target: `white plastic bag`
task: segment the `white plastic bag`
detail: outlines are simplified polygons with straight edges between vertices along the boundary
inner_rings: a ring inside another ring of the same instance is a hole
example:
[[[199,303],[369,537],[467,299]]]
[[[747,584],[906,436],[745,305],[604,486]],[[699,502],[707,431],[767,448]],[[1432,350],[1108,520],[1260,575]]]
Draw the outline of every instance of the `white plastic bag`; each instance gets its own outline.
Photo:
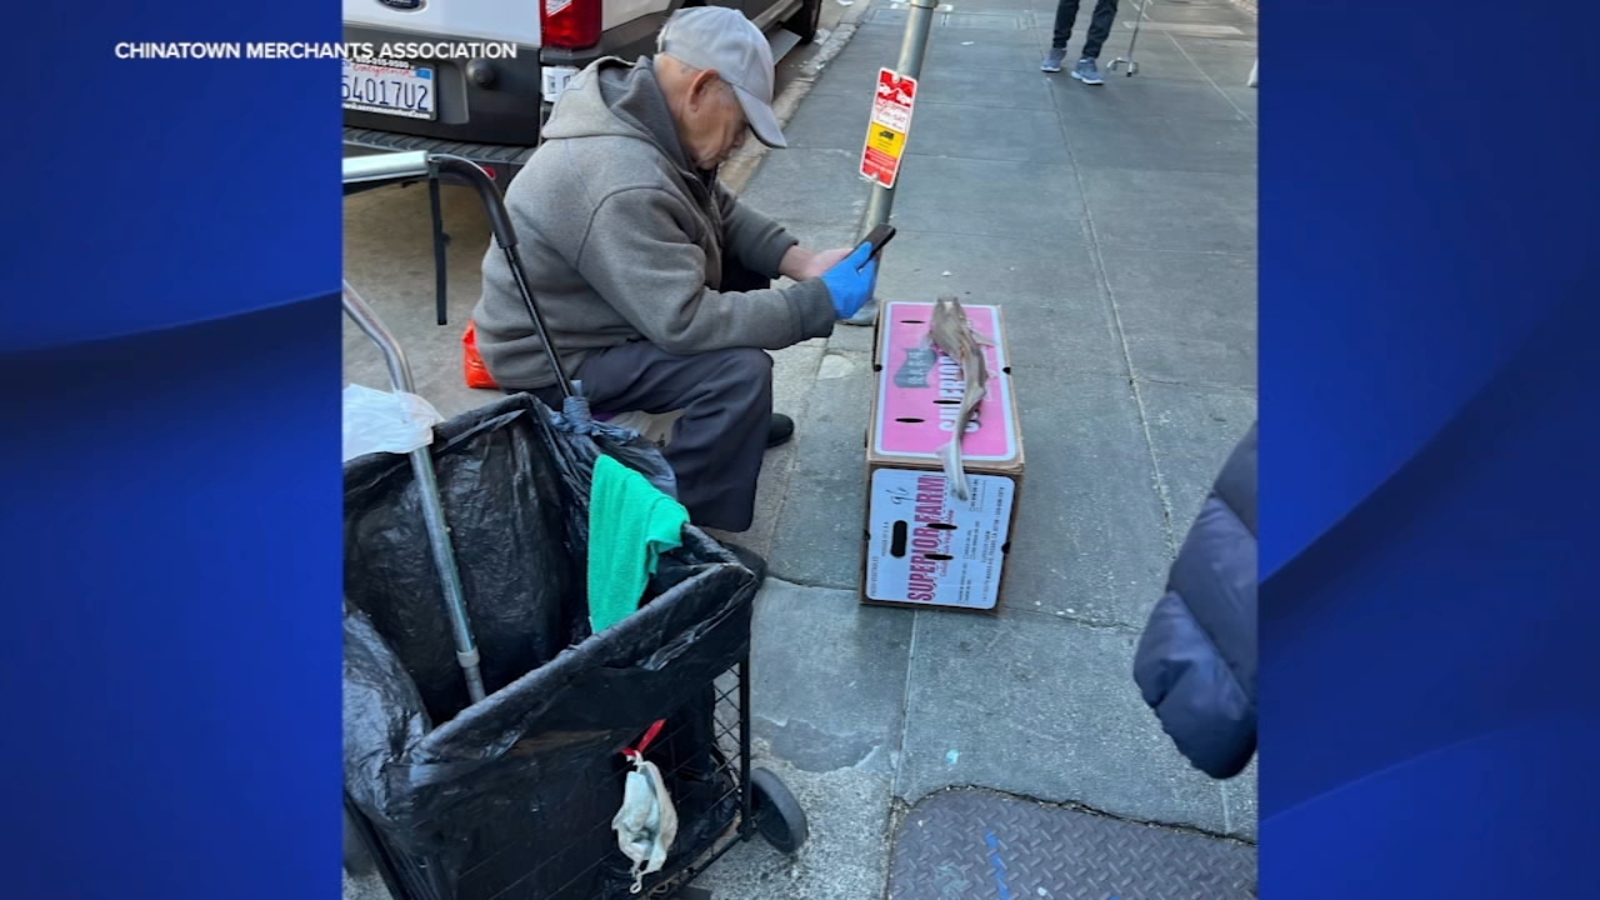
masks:
[[[343,460],[348,461],[358,456],[376,452],[406,454],[432,443],[434,426],[444,421],[443,416],[422,397],[409,393],[380,391],[352,383],[345,390],[343,396]]]
[[[647,440],[656,445],[663,448],[669,444],[674,424],[681,415],[681,410],[662,414],[651,414],[640,411],[629,411],[611,416],[606,423],[612,426],[637,432]]]
[[[644,875],[660,871],[664,866],[678,830],[677,814],[658,767],[640,757],[633,757],[635,769],[626,776],[624,801],[611,826],[617,831],[619,848],[633,862],[632,873],[635,879],[630,891],[636,895],[641,892]]]

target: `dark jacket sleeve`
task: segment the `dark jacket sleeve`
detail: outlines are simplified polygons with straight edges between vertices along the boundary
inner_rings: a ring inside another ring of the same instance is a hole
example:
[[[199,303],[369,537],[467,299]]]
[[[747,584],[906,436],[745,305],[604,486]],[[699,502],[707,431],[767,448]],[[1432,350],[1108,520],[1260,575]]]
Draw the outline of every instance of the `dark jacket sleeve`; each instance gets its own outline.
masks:
[[[1248,765],[1256,750],[1257,594],[1257,492],[1256,488],[1257,426],[1253,425],[1224,466],[1190,530],[1169,575],[1166,591],[1153,610],[1136,651],[1133,676],[1142,694],[1179,750],[1198,768],[1216,779],[1232,778]]]

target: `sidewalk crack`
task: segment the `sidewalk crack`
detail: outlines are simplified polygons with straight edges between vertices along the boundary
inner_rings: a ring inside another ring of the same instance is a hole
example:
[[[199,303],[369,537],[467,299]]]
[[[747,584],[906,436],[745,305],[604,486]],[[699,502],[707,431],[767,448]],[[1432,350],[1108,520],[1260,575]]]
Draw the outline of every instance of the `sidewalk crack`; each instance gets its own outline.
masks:
[[[896,747],[891,757],[891,796],[900,796],[906,756],[906,736],[909,732],[911,709],[911,696],[912,680],[917,650],[917,639],[922,618],[918,611],[913,610],[911,632],[907,653],[907,662],[901,703],[900,730]]]
[[[774,570],[779,567],[775,561],[769,559],[769,571],[766,580],[776,582],[781,585],[813,589],[847,592],[852,591],[852,587],[826,583],[785,575]],[[786,504],[788,495],[786,491],[783,499]]]
[[[1036,617],[1094,631],[1099,631],[1136,637],[1142,635],[1144,628],[1140,626],[1102,619],[1093,619],[1059,613],[1048,613],[1038,610],[1013,610],[1014,613],[1024,617]]]
[[[1213,829],[1191,824],[1125,815],[1113,812],[1076,801],[1052,801],[1012,791],[975,785],[947,787],[927,794],[908,805],[907,814],[929,800],[944,794],[959,792],[979,793],[1038,805],[1050,809],[1074,812],[1127,823],[1155,827],[1190,834],[1237,845],[1256,847],[1257,842],[1234,834],[1217,832]]]
[[[1241,117],[1250,122],[1252,126],[1259,127],[1254,117],[1245,112],[1233,99],[1227,92],[1222,89],[1188,52],[1172,33],[1168,32],[1164,35],[1203,76],[1207,83],[1211,85]]]
[[[1230,834],[1234,833],[1235,827],[1226,784],[1218,782],[1217,787],[1221,796],[1224,824],[1225,830]]]
[[[1176,557],[1178,548],[1174,532],[1173,507],[1154,445],[1149,412],[1134,365],[1119,305],[1106,273],[1103,249],[1088,201],[1088,193],[1081,166],[1070,142],[1065,139],[1068,126],[1058,106],[1056,115],[1082,205],[1081,224],[1092,263],[1096,282],[1103,292],[1111,313],[1114,336],[1121,352],[1123,371],[1133,396],[1146,451],[1152,468],[1153,480],[1152,488],[1161,507],[1163,518],[1163,536],[1167,545],[1169,557]]]
[[[1133,377],[1136,381],[1148,384],[1176,387],[1190,389],[1201,389],[1221,393],[1229,393],[1245,396],[1255,397],[1256,392],[1249,387],[1231,383],[1200,380],[1194,380],[1186,381],[1155,377],[1141,374]]]

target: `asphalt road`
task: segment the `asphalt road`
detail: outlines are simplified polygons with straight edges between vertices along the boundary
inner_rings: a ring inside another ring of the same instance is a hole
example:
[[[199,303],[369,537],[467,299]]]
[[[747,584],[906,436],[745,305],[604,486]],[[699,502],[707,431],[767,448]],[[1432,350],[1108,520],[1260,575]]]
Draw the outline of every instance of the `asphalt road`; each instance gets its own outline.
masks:
[[[849,8],[840,4],[838,0],[822,0],[823,4],[819,27],[824,33],[819,33],[817,40],[810,45],[795,47],[777,63],[774,97],[781,94],[800,72],[806,64],[814,58],[829,34],[837,27],[842,17],[848,12]],[[856,0],[864,4],[868,0]]]

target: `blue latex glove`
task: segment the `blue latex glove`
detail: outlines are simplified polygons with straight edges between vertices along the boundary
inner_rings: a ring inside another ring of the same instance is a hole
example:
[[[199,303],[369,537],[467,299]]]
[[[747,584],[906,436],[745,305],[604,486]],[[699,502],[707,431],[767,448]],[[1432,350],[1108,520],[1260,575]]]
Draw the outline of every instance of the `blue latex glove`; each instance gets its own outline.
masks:
[[[871,243],[863,243],[850,255],[823,274],[821,279],[829,290],[833,305],[840,319],[847,319],[855,315],[873,296],[878,268],[878,259],[869,259],[874,249]]]

